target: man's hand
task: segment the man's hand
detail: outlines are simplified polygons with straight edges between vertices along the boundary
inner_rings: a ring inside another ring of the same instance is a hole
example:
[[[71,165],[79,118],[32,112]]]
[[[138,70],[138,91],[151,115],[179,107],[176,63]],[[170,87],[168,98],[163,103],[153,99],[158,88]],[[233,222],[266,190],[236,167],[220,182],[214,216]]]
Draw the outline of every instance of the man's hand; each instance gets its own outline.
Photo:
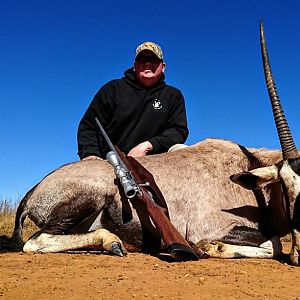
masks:
[[[82,159],[82,161],[89,160],[103,160],[103,159],[97,156],[93,155],[89,156],[88,156]]]
[[[148,152],[149,152],[153,150],[153,146],[152,145],[149,141],[146,141],[139,144],[135,147],[130,150],[127,156],[138,157],[146,156]]]

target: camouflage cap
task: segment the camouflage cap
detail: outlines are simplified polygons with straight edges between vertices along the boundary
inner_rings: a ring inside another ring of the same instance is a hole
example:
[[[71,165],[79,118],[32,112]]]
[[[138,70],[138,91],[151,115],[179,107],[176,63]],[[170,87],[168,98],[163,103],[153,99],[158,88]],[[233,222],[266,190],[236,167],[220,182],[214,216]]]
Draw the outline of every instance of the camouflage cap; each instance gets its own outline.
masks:
[[[148,50],[154,53],[159,59],[163,60],[163,53],[161,47],[157,44],[153,42],[149,42],[149,41],[141,44],[137,47],[136,52],[135,59],[142,51],[147,50]]]

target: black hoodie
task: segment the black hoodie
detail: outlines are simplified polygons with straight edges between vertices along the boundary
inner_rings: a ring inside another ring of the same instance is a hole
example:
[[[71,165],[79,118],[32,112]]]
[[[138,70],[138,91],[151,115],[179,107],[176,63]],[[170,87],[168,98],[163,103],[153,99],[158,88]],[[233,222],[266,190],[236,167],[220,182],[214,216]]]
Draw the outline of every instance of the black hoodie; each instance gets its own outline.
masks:
[[[97,129],[94,118],[97,116],[113,144],[116,145],[127,154],[131,149],[142,142],[149,141],[153,147],[151,154],[166,152],[173,145],[179,143],[183,143],[187,140],[188,133],[184,99],[180,91],[172,86],[166,85],[163,74],[160,79],[154,86],[148,87],[143,86],[136,80],[133,68],[124,72],[125,77],[111,81],[106,84],[98,91],[80,122],[78,130],[78,155],[82,159],[90,155],[95,155],[104,158],[109,150],[104,140]]]

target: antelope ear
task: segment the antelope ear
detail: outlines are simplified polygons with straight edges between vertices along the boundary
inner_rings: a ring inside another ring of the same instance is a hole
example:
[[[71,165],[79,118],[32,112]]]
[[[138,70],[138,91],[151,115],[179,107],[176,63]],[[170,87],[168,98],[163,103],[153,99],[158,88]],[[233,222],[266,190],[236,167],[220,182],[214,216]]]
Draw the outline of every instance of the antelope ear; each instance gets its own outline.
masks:
[[[231,175],[230,178],[234,183],[238,184],[246,189],[253,190],[259,189],[271,183],[278,182],[279,180],[279,175],[278,168],[274,165],[269,167],[264,167],[252,170],[247,172],[243,172]]]

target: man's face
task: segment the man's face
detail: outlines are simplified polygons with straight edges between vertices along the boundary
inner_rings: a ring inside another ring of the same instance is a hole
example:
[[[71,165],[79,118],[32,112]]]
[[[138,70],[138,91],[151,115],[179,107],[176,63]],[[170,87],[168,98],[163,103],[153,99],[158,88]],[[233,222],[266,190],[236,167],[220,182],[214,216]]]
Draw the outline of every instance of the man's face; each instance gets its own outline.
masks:
[[[148,50],[143,50],[137,57],[135,61],[134,67],[137,78],[143,85],[148,86],[154,85],[159,79],[164,71],[165,67],[165,64],[152,52]]]

